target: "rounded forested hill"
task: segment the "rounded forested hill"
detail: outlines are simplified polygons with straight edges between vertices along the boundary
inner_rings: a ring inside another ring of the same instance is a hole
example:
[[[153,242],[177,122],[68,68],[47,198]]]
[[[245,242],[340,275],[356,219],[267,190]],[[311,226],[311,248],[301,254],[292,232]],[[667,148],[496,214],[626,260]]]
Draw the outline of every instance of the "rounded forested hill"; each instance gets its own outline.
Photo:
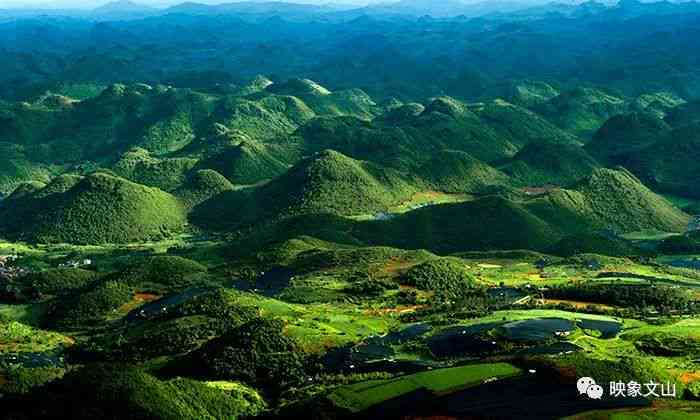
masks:
[[[323,96],[330,95],[331,91],[317,83],[309,79],[303,79],[293,78],[280,83],[269,84],[266,88],[268,91],[279,95],[306,96]]]
[[[551,254],[566,257],[582,254],[599,254],[618,257],[639,255],[642,252],[623,239],[595,232],[568,236],[556,243],[549,251]]]
[[[435,258],[422,263],[409,269],[402,278],[403,283],[421,290],[432,291],[443,297],[452,298],[463,294],[470,289],[476,287],[476,281],[473,275],[469,271],[464,261],[457,258]]]
[[[277,136],[291,133],[300,126],[315,116],[315,112],[299,98],[292,96],[269,95],[258,98],[244,98],[227,96],[218,101],[215,109],[208,119],[208,123],[220,123],[232,130],[239,130],[256,139],[269,139]]]
[[[353,235],[366,242],[410,249],[426,249],[442,254],[473,250],[518,249],[542,250],[561,238],[561,233],[522,205],[501,197],[492,196],[464,203],[431,206],[407,213],[386,221],[361,222],[353,227]]]
[[[304,355],[296,341],[284,333],[285,325],[281,320],[256,318],[210,341],[199,349],[187,356],[190,362],[188,367],[195,375],[224,380],[233,380],[243,382],[274,394],[285,386],[301,384],[309,364],[305,364]]]
[[[196,171],[190,175],[182,186],[173,192],[183,203],[188,210],[207,200],[224,192],[233,190],[234,186],[224,176],[213,170],[206,169]]]
[[[34,181],[49,182],[51,175],[51,166],[47,164],[32,162],[24,147],[23,146],[0,142],[0,195],[9,193],[22,183],[27,182]]]
[[[591,176],[569,189],[555,190],[543,197],[531,201],[527,207],[534,213],[569,232],[574,233],[603,229],[607,229],[623,233],[651,229],[669,232],[682,232],[687,227],[690,217],[642,184],[640,180],[627,170],[621,168],[616,170],[612,169],[596,169]]]
[[[453,98],[444,96],[436,98],[426,105],[425,110],[417,117],[401,128],[412,138],[426,145],[433,145],[433,148],[447,148],[466,151],[476,158],[488,162],[513,156],[518,151],[518,146],[481,120],[470,108],[467,104]]]
[[[260,414],[265,407],[265,402],[255,390],[238,383],[231,383],[227,389],[220,389],[213,384],[181,378],[161,380],[136,367],[116,364],[94,364],[74,370],[36,394],[32,394],[25,398],[4,400],[3,413],[12,418],[22,419],[26,418],[117,419],[205,420],[246,418]]]
[[[546,83],[538,81],[525,81],[510,87],[509,93],[507,96],[510,101],[518,105],[526,107],[530,107],[542,104],[552,99],[560,94],[560,92],[552,86]]]
[[[594,170],[601,165],[583,149],[577,145],[546,143],[532,143],[525,147],[510,161],[504,165],[500,169],[511,177],[513,182],[518,185],[529,186],[539,186],[547,184],[561,186],[571,184],[591,175]]]
[[[165,191],[171,191],[183,184],[188,172],[194,167],[197,162],[195,159],[185,158],[157,158],[152,156],[147,150],[140,148],[135,148],[124,154],[121,157],[112,167],[111,170],[119,176],[134,182],[152,187],[156,187]]]
[[[288,165],[273,154],[266,145],[252,141],[244,141],[237,145],[224,148],[221,152],[204,159],[198,163],[198,168],[212,169],[223,175],[231,182],[235,184],[250,185],[262,181],[271,179],[282,174],[288,169]]]
[[[165,255],[163,256],[155,256],[139,260],[123,271],[115,275],[115,277],[133,287],[143,290],[156,290],[160,288],[185,288],[195,283],[201,283],[203,276],[206,272],[208,268],[196,262],[182,257],[176,256]]]
[[[475,112],[485,124],[489,126],[510,142],[520,147],[532,143],[539,143],[543,142],[567,144],[580,144],[580,140],[533,112],[500,99],[496,99],[487,103],[482,107],[477,108]]]
[[[454,193],[478,193],[493,185],[503,185],[508,183],[508,177],[498,170],[472,157],[465,152],[446,150],[435,154],[419,168],[418,174],[426,183],[429,187],[439,191]]]
[[[58,242],[88,244],[111,243],[123,243],[162,239],[183,231],[186,221],[185,207],[173,196],[160,190],[133,183],[124,179],[101,173],[96,173],[83,178],[73,177],[60,177],[44,188],[24,194],[10,196],[0,210],[0,231],[11,238],[50,243]]]
[[[565,92],[534,108],[537,112],[563,129],[575,134],[583,136],[591,135],[601,127],[603,123],[613,116],[624,113],[628,107],[624,99],[612,95],[600,89],[588,88],[576,88]]]
[[[698,159],[698,151],[700,147],[700,122],[673,130],[666,136],[659,138],[657,142],[650,146],[635,153],[628,154],[622,164],[641,178],[649,185],[658,190],[689,197],[700,197],[700,185],[697,181],[700,177],[700,159]]]
[[[408,198],[416,191],[415,187],[407,182],[393,170],[383,168],[374,164],[355,160],[334,151],[326,150],[300,162],[283,175],[260,187],[247,191],[234,191],[222,194],[204,203],[196,208],[193,217],[195,223],[204,227],[240,225],[271,218],[301,214],[322,214],[353,215],[384,211],[390,206]]]
[[[653,143],[666,134],[670,127],[661,119],[651,113],[629,113],[615,116],[606,121],[593,137],[592,141],[586,145],[586,150],[593,155],[606,160],[622,154],[640,149]]]

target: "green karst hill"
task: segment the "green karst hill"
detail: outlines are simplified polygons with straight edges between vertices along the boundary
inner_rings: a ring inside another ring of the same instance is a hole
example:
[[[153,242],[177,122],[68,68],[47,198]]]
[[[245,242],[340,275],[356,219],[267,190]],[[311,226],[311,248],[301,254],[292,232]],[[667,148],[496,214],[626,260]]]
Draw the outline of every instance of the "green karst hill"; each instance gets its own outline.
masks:
[[[593,155],[606,159],[614,159],[624,154],[636,151],[650,145],[666,134],[670,127],[661,119],[649,113],[632,113],[615,116],[606,121],[603,125],[595,134],[591,142],[586,145],[586,149]]]
[[[486,124],[498,132],[503,138],[507,138],[512,143],[521,147],[528,144],[546,142],[550,143],[579,144],[577,137],[561,129],[537,114],[525,108],[512,104],[500,99],[496,99],[487,103],[482,107],[478,107],[475,112],[481,119]]]
[[[357,237],[368,242],[412,249],[424,248],[440,253],[450,253],[468,250],[514,249],[542,249],[559,237],[558,232],[544,220],[529,211],[523,205],[496,196],[458,204],[448,204],[429,207],[398,216],[388,221],[365,222],[355,227],[354,233]]]
[[[331,91],[317,83],[309,79],[301,79],[293,78],[281,83],[270,84],[267,88],[267,90],[273,93],[281,95],[298,96],[323,96],[330,95]]]
[[[689,216],[673,206],[670,202],[648,189],[631,173],[623,169],[597,169],[590,176],[569,189],[556,190],[544,197],[533,201],[530,208],[542,217],[553,221],[568,231],[580,231],[602,229],[608,229],[622,233],[650,229],[656,229],[661,231],[680,232],[684,230],[689,220]]]
[[[250,185],[262,181],[271,179],[283,173],[288,169],[288,165],[276,157],[268,150],[268,146],[252,141],[244,141],[239,144],[226,148],[219,153],[202,160],[197,167],[210,169],[214,170],[225,176],[228,180],[235,184]]]
[[[700,173],[700,164],[696,156],[697,148],[700,144],[700,123],[690,124],[673,130],[665,136],[659,136],[653,144],[641,150],[626,155],[621,159],[623,164],[645,181],[652,187],[662,191],[689,197],[700,197],[700,189],[695,181]]]
[[[508,177],[496,169],[472,157],[464,152],[445,150],[434,155],[418,169],[418,174],[430,188],[440,191],[456,193],[478,193],[493,185],[508,184]]]
[[[454,298],[463,294],[471,289],[476,287],[476,280],[467,268],[465,262],[456,258],[438,258],[429,260],[413,267],[407,271],[402,280],[407,285],[413,286],[419,289],[432,291],[444,298]]]
[[[599,89],[591,88],[577,88],[565,91],[546,102],[535,107],[536,111],[563,129],[581,136],[590,136],[603,125],[606,120],[615,115],[623,113],[627,108],[625,100]]]
[[[196,171],[190,174],[184,184],[172,193],[181,200],[185,205],[189,209],[207,200],[224,192],[233,190],[234,186],[231,182],[218,172],[210,169],[206,169]]]
[[[158,188],[165,191],[171,191],[183,184],[188,172],[194,167],[197,161],[193,159],[185,158],[160,158],[152,157],[148,151],[144,149],[138,148],[125,153],[111,168],[114,173],[124,178],[137,183]]]
[[[195,210],[194,221],[206,224],[210,222],[232,226],[266,219],[300,214],[329,213],[341,215],[351,215],[384,211],[390,206],[410,197],[417,189],[407,182],[395,171],[383,168],[375,164],[355,160],[334,151],[326,150],[304,160],[279,177],[264,185],[253,189],[224,193],[202,204]]]
[[[157,239],[161,239],[182,231],[186,222],[184,207],[174,196],[157,189],[144,186],[102,173],[97,173],[75,181],[74,185],[62,185],[63,178],[59,178],[44,188],[15,198],[11,196],[0,210],[0,229],[8,236],[43,242],[96,243],[121,243]]]
[[[51,401],[64,401],[49,406],[53,414],[64,418],[85,419],[97,417],[106,418],[140,419],[153,418],[174,420],[179,419],[206,419],[210,420],[225,418],[235,419],[257,414],[265,408],[265,403],[256,391],[241,384],[236,384],[228,391],[203,382],[186,379],[161,380],[137,367],[103,364],[96,364],[68,374],[54,385],[45,391]],[[27,410],[36,418],[46,416],[37,406]],[[11,416],[15,410],[21,412],[18,406],[7,407]],[[31,399],[24,404],[33,405]]]
[[[559,241],[548,250],[552,254],[567,257],[583,254],[599,254],[619,257],[632,256],[640,254],[640,250],[634,247],[625,240],[600,233],[585,233],[581,234],[568,236]]]
[[[510,176],[514,183],[525,186],[557,185],[562,186],[571,184],[591,175],[594,169],[600,168],[600,164],[583,149],[577,145],[546,143],[532,143],[522,149],[507,163],[499,168]]]

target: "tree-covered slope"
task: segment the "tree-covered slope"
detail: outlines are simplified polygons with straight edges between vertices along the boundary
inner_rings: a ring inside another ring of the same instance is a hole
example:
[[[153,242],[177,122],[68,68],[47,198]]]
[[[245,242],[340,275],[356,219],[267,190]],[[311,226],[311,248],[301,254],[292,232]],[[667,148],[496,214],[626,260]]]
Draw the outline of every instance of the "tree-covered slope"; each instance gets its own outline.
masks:
[[[350,215],[383,211],[391,205],[409,197],[417,189],[407,182],[395,171],[383,168],[375,164],[355,160],[334,151],[327,150],[303,160],[281,176],[262,186],[252,189],[223,193],[200,205],[196,210],[192,220],[205,226],[212,224],[233,226],[288,215],[329,213],[341,215]]]
[[[599,230],[610,230],[622,233],[650,229],[672,232],[683,232],[690,218],[665,199],[650,190],[627,170],[597,169],[591,175],[569,189],[555,190],[543,197],[532,200],[528,207],[535,213],[570,232],[581,232]]]
[[[249,185],[274,178],[285,172],[289,165],[279,158],[270,150],[270,146],[250,140],[225,148],[221,151],[200,161],[196,167],[214,170],[223,175],[234,184]]]
[[[600,164],[583,149],[576,145],[548,143],[532,143],[521,150],[510,160],[499,168],[509,175],[514,183],[524,186],[554,185],[565,186],[578,181],[590,175],[594,169],[599,168]]]
[[[112,171],[119,176],[136,183],[158,188],[165,191],[171,191],[182,185],[186,178],[188,172],[194,167],[197,162],[195,159],[187,158],[163,158],[153,157],[146,149],[136,148],[122,155],[120,159],[111,167]]]
[[[78,419],[105,418],[142,419],[150,418],[167,419],[217,419],[226,418],[235,419],[258,414],[265,408],[265,403],[256,391],[240,384],[232,387],[230,393],[209,384],[188,379],[161,380],[137,367],[105,364],[89,366],[72,372],[59,381],[44,388],[40,394],[28,399],[8,400],[5,409],[9,416],[26,414],[33,418],[53,418],[57,417]]]
[[[469,250],[512,249],[543,249],[560,237],[558,232],[546,222],[529,211],[522,205],[503,198],[495,197],[489,197],[465,203],[434,206],[407,213],[387,221],[366,222],[358,224],[353,231],[358,238],[368,242],[412,249],[426,249],[441,253],[450,253]]]
[[[645,112],[640,112],[614,116],[604,123],[600,129],[594,135],[592,141],[585,145],[586,150],[593,155],[600,158],[604,161],[609,161],[613,162],[626,154],[635,152],[659,140],[670,128],[664,121],[653,114]]]
[[[520,147],[533,143],[580,144],[580,140],[545,119],[539,115],[525,108],[512,104],[500,99],[496,99],[477,108],[476,113],[482,121],[512,143]]]
[[[537,106],[535,110],[560,127],[572,133],[583,136],[591,136],[609,117],[626,112],[627,104],[624,99],[607,93],[599,89],[587,88],[576,88],[564,92],[545,103]]]
[[[464,152],[445,150],[435,154],[418,169],[417,174],[429,188],[440,191],[455,193],[479,193],[495,185],[503,185],[509,182],[508,177],[500,171],[472,157]]]
[[[700,163],[697,157],[697,152],[700,145],[700,122],[675,129],[663,136],[658,137],[657,141],[643,149],[623,155],[618,158],[619,162],[632,171],[654,188],[663,191],[685,196],[700,197],[700,189],[696,181],[700,175]]]
[[[0,227],[5,234],[11,237],[43,242],[91,243],[120,243],[164,238],[182,231],[186,222],[184,207],[174,196],[157,189],[144,186],[102,173],[97,173],[81,179],[60,177],[44,188],[25,194],[14,193],[1,208]]]

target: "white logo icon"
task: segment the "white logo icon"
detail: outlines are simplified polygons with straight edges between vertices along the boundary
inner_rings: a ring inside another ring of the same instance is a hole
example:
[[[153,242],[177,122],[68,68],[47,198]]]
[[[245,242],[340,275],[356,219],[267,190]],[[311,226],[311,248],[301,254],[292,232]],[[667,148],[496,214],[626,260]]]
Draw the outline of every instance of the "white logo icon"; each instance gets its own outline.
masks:
[[[577,389],[581,395],[587,395],[590,399],[598,400],[602,398],[604,391],[602,387],[596,384],[596,382],[593,378],[587,377],[581,377],[577,382]]]
[[[577,382],[577,388],[580,394],[585,394],[587,393],[587,389],[592,385],[596,385],[596,381],[592,378],[588,377],[581,377]]]
[[[601,399],[604,393],[604,391],[602,387],[598,385],[594,384],[588,387],[586,392],[589,398],[596,400],[597,400]]]

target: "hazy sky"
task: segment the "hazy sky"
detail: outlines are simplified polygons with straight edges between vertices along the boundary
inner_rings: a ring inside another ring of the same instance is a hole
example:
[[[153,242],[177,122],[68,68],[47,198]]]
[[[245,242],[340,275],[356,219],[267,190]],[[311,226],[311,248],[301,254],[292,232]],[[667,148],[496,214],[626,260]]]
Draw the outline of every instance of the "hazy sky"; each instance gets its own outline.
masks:
[[[0,0],[0,8],[13,7],[67,8],[94,8],[109,2],[111,0]],[[372,3],[386,3],[398,1],[399,0],[284,0],[288,2],[298,3],[321,4],[333,3],[362,5]],[[135,3],[158,7],[162,7],[185,2],[186,0],[130,0]],[[188,0],[199,3],[212,4],[229,3],[243,0]]]
[[[0,0],[0,8],[32,7],[33,8],[70,8],[91,9],[113,1],[115,0]],[[251,0],[254,1],[284,1],[294,3],[321,4],[327,4],[332,3],[350,5],[362,5],[382,3],[394,3],[400,0]],[[207,4],[216,4],[238,2],[247,0],[129,0],[135,3],[156,7],[165,7],[189,1]],[[587,0],[504,0],[511,2],[519,2],[533,4],[554,1],[562,3],[580,3]],[[461,0],[465,4],[487,2],[490,0]],[[599,0],[598,1],[609,2],[612,0]],[[432,0],[438,3],[444,0]]]

